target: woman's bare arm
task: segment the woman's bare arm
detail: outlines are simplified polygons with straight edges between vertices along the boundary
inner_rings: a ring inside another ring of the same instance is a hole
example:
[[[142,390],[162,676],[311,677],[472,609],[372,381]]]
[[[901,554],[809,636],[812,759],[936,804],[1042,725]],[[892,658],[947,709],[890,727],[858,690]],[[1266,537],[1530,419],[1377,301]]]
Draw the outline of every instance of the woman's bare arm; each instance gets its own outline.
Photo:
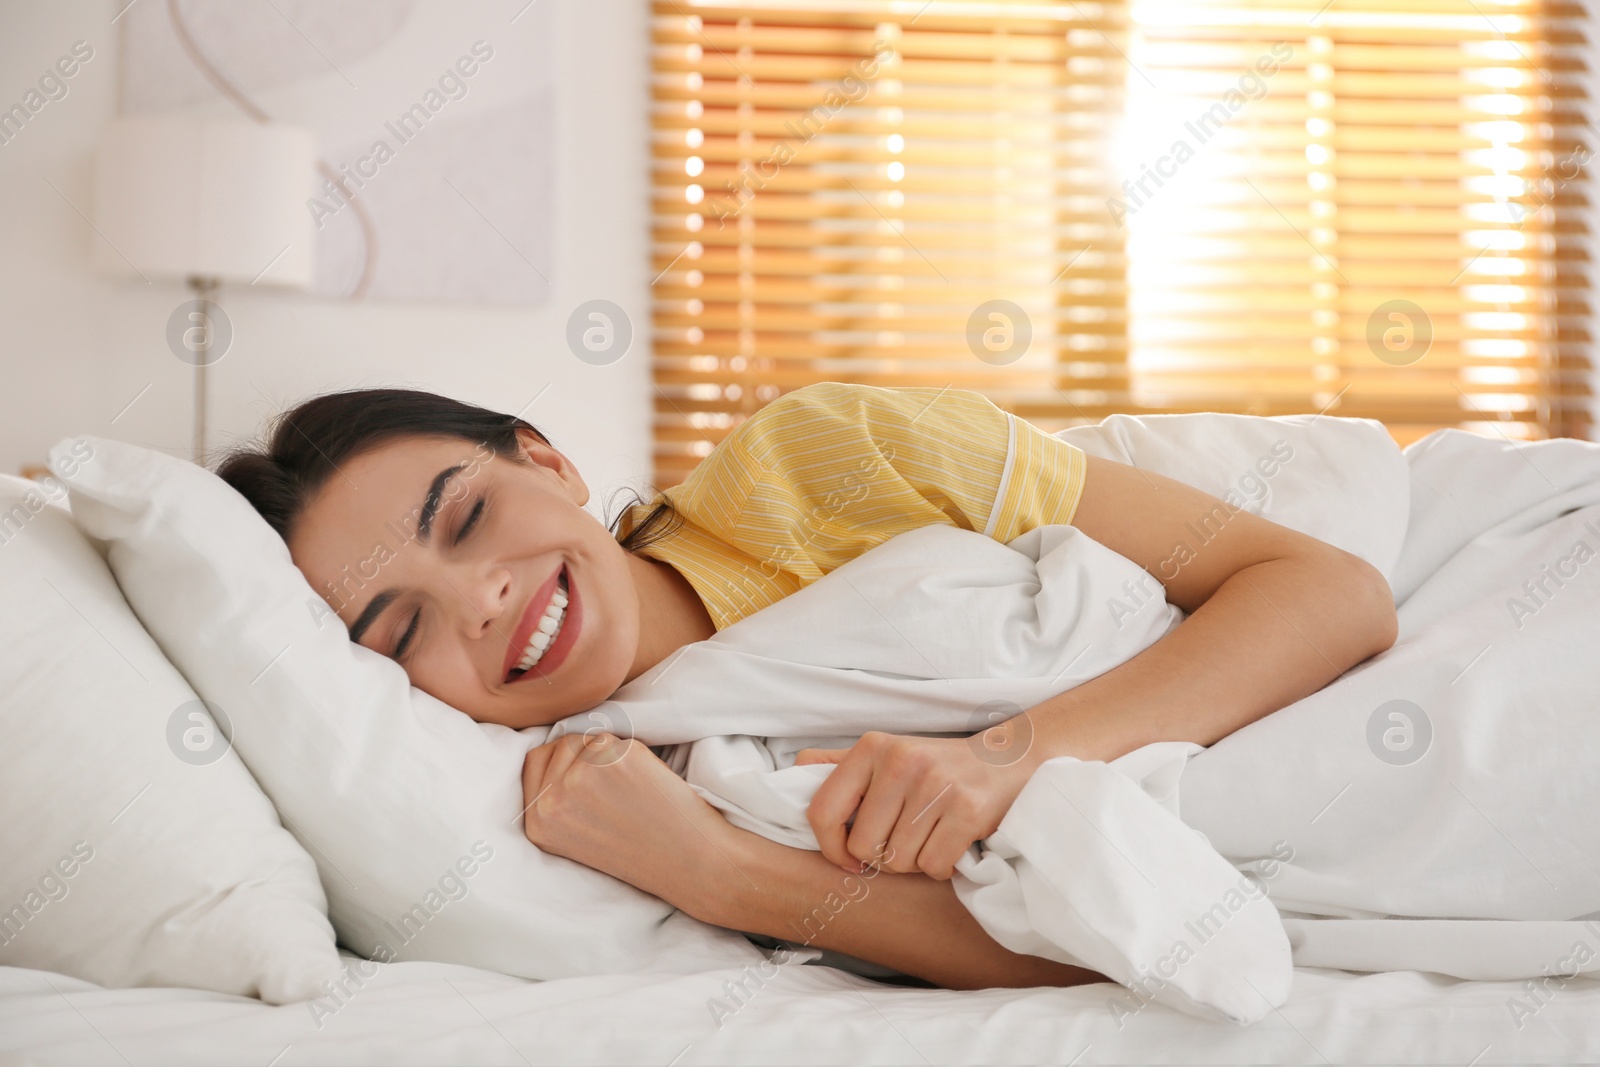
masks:
[[[1008,951],[990,938],[957,899],[952,885],[920,874],[893,874],[873,868],[858,875],[846,872],[815,852],[790,848],[732,826],[643,745],[603,735],[568,735],[530,751],[524,768],[525,830],[534,845],[610,874],[659,897],[693,917],[712,924],[837,951],[889,967],[948,988],[1065,986],[1105,980],[1094,972]]]
[[[808,817],[826,858],[839,864],[867,859],[882,842],[893,847],[890,870],[918,871],[944,879],[970,844],[991,834],[1040,764],[1059,756],[1108,761],[1155,741],[1175,740],[1211,743],[1325,686],[1357,663],[1390,647],[1397,637],[1397,616],[1390,587],[1379,570],[1348,552],[1250,513],[1178,481],[1115,461],[1093,458],[1072,525],[1148,572],[1138,586],[1128,582],[1125,600],[1110,602],[1099,624],[1120,627],[1123,615],[1155,610],[1163,597],[1189,614],[1184,622],[1139,654],[1100,676],[1027,709],[1004,738],[1018,748],[1013,759],[983,759],[965,741],[869,733],[847,751],[802,751],[799,763],[838,763],[814,796]]]
[[[1083,494],[1072,524],[1095,540],[1139,564],[1151,577],[1145,590],[1135,590],[1119,608],[1132,613],[1157,592],[1190,615],[1185,622],[1137,657],[1032,711],[1038,751],[1030,766],[1057,753],[1107,761],[1151,742],[1178,738],[1208,745],[1326,685],[1354,665],[1392,646],[1399,630],[1392,592],[1382,573],[1357,556],[1243,510],[1181,482],[1122,463],[1091,457]]]
[[[848,873],[814,852],[791,848],[730,826],[719,861],[700,874],[715,872],[725,883],[709,894],[703,882],[664,898],[695,918],[717,925],[845,953],[954,989],[1001,987],[1066,986],[1107,980],[1096,972],[1006,950],[989,936],[956,897],[952,884],[920,874],[895,874],[873,867],[860,874]]]

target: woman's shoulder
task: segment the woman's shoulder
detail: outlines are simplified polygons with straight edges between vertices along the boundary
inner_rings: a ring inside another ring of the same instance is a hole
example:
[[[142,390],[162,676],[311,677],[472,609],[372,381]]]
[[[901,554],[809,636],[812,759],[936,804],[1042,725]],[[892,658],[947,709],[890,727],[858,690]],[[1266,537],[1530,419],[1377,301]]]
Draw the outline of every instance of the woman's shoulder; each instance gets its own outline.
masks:
[[[873,449],[875,438],[881,438],[885,404],[894,405],[898,390],[876,386],[829,381],[806,385],[777,397],[741,421],[701,460],[682,482],[660,494],[682,510],[694,510],[697,504],[744,502],[761,482],[802,483],[827,476],[832,467],[859,451]]]
[[[952,419],[972,424],[983,423],[1004,424],[1005,415],[983,394],[959,388],[910,386],[894,387],[829,381],[808,384],[778,397],[744,420],[727,439],[755,455],[777,448],[836,447],[852,440],[908,438]]]
[[[850,416],[882,402],[885,397],[892,397],[896,390],[883,387],[854,383],[825,381],[807,385],[790,391],[771,401],[744,421],[738,429],[748,434],[752,429],[756,431],[798,419],[837,418]]]
[[[769,466],[786,456],[826,441],[837,447],[851,428],[870,424],[873,410],[884,401],[874,394],[893,394],[893,390],[867,385],[828,381],[813,383],[782,394],[742,420],[697,467],[695,473],[729,465],[752,464]]]
[[[665,492],[679,506],[698,500],[744,501],[763,483],[783,492],[803,496],[810,490],[833,492],[845,478],[856,484],[866,475],[892,481],[902,461],[949,489],[953,484],[975,481],[974,492],[988,492],[990,501],[1008,453],[1009,417],[981,393],[956,387],[888,386],[826,381],[800,387],[772,400],[734,427],[679,485]]]

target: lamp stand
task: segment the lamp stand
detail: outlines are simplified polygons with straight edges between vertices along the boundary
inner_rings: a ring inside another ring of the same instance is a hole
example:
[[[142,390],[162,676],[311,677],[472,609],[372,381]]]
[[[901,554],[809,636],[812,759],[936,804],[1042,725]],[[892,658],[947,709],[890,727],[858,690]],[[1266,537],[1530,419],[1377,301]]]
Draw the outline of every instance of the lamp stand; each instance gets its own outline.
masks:
[[[195,346],[192,350],[195,356],[192,459],[194,464],[205,466],[208,397],[207,392],[207,370],[210,360],[213,326],[208,313],[202,312]],[[212,302],[219,286],[218,278],[204,276],[191,276],[186,280],[196,300]]]

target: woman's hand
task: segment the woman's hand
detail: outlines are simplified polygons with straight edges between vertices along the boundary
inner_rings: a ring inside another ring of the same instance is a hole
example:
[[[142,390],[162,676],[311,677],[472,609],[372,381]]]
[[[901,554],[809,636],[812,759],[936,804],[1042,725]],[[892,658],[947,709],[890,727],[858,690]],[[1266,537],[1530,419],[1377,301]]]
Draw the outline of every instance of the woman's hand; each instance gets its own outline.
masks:
[[[1006,749],[1018,729],[1012,720],[966,739],[925,738],[874,732],[863,735],[852,748],[841,750],[805,749],[797,754],[796,764],[834,763],[838,765],[818,789],[808,809],[808,819],[825,857],[850,871],[867,861],[895,873],[922,872],[936,879],[950,879],[955,864],[973,843],[993,833],[1035,769],[1037,761]]]
[[[539,847],[609,873],[661,898],[704,922],[848,953],[954,989],[1071,985],[1105,980],[1094,972],[1008,951],[993,940],[962,905],[949,885],[915,875],[847,876],[813,851],[790,848],[734,827],[640,743],[597,733],[565,736],[529,752],[525,766],[528,838]]]
[[[700,882],[699,895],[704,896],[705,874],[732,863],[717,847],[734,829],[643,743],[601,732],[566,735],[529,751],[524,765],[525,834],[535,846],[619,878],[701,918],[694,882]]]

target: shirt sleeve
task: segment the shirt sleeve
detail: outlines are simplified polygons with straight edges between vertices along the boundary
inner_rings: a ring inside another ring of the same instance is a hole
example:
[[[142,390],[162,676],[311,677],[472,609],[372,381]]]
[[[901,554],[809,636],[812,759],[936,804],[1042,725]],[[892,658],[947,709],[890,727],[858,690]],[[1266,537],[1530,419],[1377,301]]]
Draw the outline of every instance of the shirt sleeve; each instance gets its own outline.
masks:
[[[1011,434],[1007,465],[996,493],[986,533],[997,541],[1006,542],[1041,525],[1069,525],[1073,522],[1086,479],[1087,457],[1081,449],[1046,432],[1024,419],[1007,414]]]
[[[1006,542],[1042,524],[1070,524],[1082,491],[1087,460],[1081,450],[998,408],[981,393],[964,389],[920,387],[890,388],[846,383],[821,383],[788,393],[748,420],[766,419],[740,442],[765,473],[743,510],[742,527],[764,516],[801,514],[816,547],[825,549],[836,540],[842,552],[856,554],[899,533],[941,520]],[[844,560],[818,560],[824,573]]]

